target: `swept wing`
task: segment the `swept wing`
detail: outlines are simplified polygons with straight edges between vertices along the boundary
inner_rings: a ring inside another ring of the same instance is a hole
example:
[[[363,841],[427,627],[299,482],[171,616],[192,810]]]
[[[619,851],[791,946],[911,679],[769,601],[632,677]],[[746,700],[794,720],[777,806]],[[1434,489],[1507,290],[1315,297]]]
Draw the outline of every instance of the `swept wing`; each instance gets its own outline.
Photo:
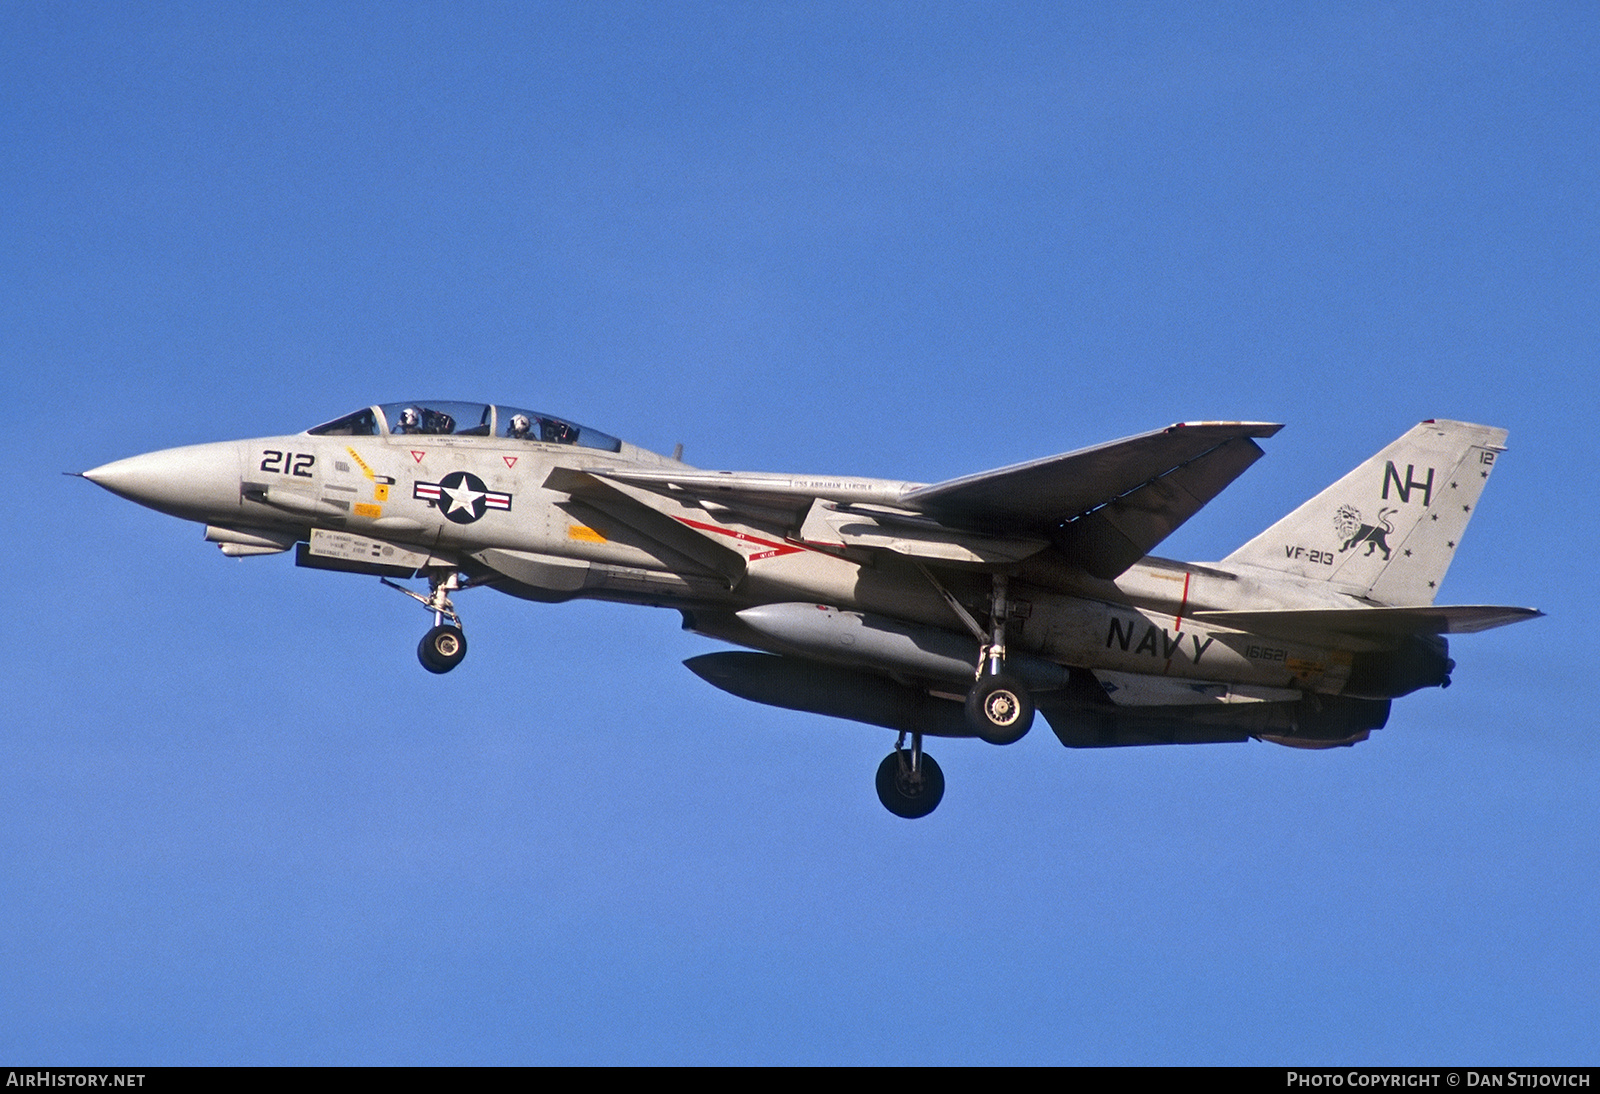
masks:
[[[696,505],[714,505],[798,522],[810,510],[803,539],[853,546],[877,547],[913,556],[987,567],[1003,567],[1054,542],[1094,576],[1113,577],[1140,559],[1263,455],[1254,438],[1271,437],[1282,425],[1251,422],[1185,423],[1072,452],[932,484],[857,478],[682,470],[593,469],[592,478],[637,487]]]

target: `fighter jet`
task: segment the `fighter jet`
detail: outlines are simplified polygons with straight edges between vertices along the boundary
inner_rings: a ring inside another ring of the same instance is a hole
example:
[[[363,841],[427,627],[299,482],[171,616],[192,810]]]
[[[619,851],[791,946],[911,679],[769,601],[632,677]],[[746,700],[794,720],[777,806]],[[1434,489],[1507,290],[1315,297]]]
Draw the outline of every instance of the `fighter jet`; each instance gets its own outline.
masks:
[[[205,526],[205,538],[233,557],[293,552],[296,565],[375,576],[421,603],[434,621],[417,648],[424,669],[445,674],[462,663],[468,644],[452,595],[481,586],[542,603],[591,598],[677,609],[689,631],[744,648],[692,657],[684,664],[715,687],[752,701],[881,726],[899,734],[875,781],[883,806],[901,818],[924,817],[940,803],[945,780],[923,737],[974,737],[999,746],[1020,740],[1039,712],[1068,748],[1261,740],[1308,749],[1355,744],[1386,723],[1393,698],[1451,682],[1447,634],[1479,631],[1543,614],[1524,607],[1434,605],[1435,595],[1505,443],[1506,430],[1445,420],[1425,421],[1220,561],[1195,564],[1147,554],[1256,461],[1277,423],[1193,422],[935,484],[853,477],[700,470],[558,416],[504,405],[427,401],[374,405],[294,435],[175,448],[108,463],[83,476],[123,498]],[[425,579],[426,594],[398,583]]]

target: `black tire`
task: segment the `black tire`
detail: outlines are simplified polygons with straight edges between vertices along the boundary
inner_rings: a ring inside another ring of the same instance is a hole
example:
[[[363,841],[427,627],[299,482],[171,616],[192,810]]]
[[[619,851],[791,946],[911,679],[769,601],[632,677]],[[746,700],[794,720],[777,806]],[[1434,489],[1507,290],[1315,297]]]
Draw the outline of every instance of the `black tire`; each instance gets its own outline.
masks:
[[[444,674],[456,667],[465,657],[467,646],[463,632],[457,627],[450,625],[440,625],[429,630],[418,645],[418,658],[425,669],[436,674]]]
[[[979,737],[991,744],[1006,745],[1020,740],[1030,729],[1035,715],[1035,706],[1027,690],[1015,678],[1004,675],[983,676],[970,690],[965,706],[966,721]]]
[[[916,819],[927,815],[935,809],[942,798],[945,787],[944,777],[937,763],[925,751],[921,757],[920,779],[914,779],[910,770],[911,758],[909,751],[897,750],[887,756],[880,765],[876,777],[877,792],[884,807],[897,816],[908,819]]]

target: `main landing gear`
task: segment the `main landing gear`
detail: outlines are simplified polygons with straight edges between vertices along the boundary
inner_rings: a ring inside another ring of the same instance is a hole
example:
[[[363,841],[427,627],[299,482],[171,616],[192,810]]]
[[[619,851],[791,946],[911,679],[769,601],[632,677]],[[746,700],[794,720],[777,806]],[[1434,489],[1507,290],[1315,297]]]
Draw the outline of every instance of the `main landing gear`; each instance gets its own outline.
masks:
[[[1004,672],[1005,632],[1008,617],[1007,576],[998,572],[993,577],[990,618],[991,624],[987,639],[980,635],[980,654],[974,682],[965,704],[966,721],[984,741],[999,745],[1011,744],[1021,739],[1031,727],[1035,712],[1033,700],[1021,682]]]
[[[972,731],[989,743],[1003,745],[1017,742],[1029,731],[1035,714],[1035,705],[1025,686],[1016,678],[1004,672],[1006,626],[1008,619],[1007,576],[1001,572],[993,575],[989,630],[985,630],[972,615],[926,568],[922,567],[924,574],[977,639],[980,647],[974,682],[965,701],[965,718]]]
[[[383,583],[408,595],[433,612],[435,624],[420,641],[417,652],[420,664],[431,673],[445,674],[461,663],[467,653],[467,645],[460,619],[447,594],[463,588],[456,570],[435,569],[428,572],[430,591],[427,597],[383,578]]]

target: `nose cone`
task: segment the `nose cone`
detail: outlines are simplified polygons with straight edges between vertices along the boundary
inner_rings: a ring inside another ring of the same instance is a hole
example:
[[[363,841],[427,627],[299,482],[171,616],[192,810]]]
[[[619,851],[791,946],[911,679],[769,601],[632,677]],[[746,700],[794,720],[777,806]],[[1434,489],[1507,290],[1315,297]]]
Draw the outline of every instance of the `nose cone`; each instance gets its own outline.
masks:
[[[237,511],[240,505],[240,458],[238,445],[230,442],[170,449],[124,459],[84,472],[83,477],[120,496],[159,511],[188,519],[209,520]]]

